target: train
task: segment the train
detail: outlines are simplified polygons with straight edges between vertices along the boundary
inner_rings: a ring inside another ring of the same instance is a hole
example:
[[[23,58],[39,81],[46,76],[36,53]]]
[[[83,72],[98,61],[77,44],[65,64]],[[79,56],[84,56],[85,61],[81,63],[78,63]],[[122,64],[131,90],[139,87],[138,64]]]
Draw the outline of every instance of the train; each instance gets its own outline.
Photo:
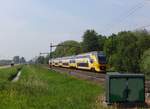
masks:
[[[77,55],[64,57],[54,58],[53,58],[49,60],[49,64],[50,68],[52,66],[58,67],[73,68],[78,69],[89,70],[99,72],[104,72],[105,74],[106,70],[106,57],[103,51],[92,51],[94,52],[90,52]]]

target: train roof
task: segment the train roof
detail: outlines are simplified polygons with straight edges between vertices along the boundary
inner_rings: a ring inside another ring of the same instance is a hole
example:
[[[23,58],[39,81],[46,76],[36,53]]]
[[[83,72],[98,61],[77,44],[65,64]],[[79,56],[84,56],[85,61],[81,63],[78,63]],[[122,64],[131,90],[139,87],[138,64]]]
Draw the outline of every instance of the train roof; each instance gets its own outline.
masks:
[[[76,55],[63,57],[56,58],[52,58],[57,60],[62,59],[70,59],[78,56],[87,55],[92,54],[90,53],[96,54],[100,53],[103,54],[103,51],[91,51],[93,52],[84,53]]]
[[[93,53],[93,54],[102,53],[104,52],[102,51],[91,51],[93,52],[89,52],[80,54],[77,55],[85,55]]]

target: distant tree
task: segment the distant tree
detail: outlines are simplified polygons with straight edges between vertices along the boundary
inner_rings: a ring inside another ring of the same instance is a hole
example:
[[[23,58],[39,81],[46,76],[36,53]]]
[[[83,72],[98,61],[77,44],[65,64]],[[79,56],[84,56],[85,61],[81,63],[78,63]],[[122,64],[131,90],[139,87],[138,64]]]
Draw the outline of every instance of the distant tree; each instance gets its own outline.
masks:
[[[147,73],[149,73],[149,54],[148,56],[149,51],[146,50],[150,49],[150,34],[147,30],[143,29],[145,30],[131,31],[122,31],[117,34],[113,34],[109,36],[103,36],[98,34],[93,30],[87,30],[84,34],[82,38],[83,38],[83,41],[79,43],[79,42],[71,40],[60,43],[57,47],[54,52],[51,53],[51,54],[53,58],[57,57],[61,57],[75,55],[81,53],[83,53],[93,51],[104,51],[106,55],[107,59],[107,62],[112,68],[113,69],[117,71],[130,72],[132,72],[137,73],[141,71]],[[46,61],[47,63],[50,57],[49,55],[45,58]],[[39,58],[40,62],[43,62],[41,61],[45,59],[44,58]]]
[[[107,38],[105,37],[107,36],[98,35],[99,46],[98,50],[103,51],[105,42]]]
[[[98,34],[93,30],[88,30],[84,33],[83,38],[82,46],[83,52],[97,51],[100,50],[99,46],[100,48]]]
[[[30,60],[26,63],[30,64],[34,64],[33,60]]]
[[[24,57],[21,57],[20,59],[20,63],[26,63],[26,61]]]
[[[43,63],[48,64],[49,63],[50,55],[49,53],[45,58],[45,62]]]
[[[119,32],[119,33],[115,35],[115,34],[112,35],[107,38],[104,45],[104,50],[107,57],[108,63],[118,71],[132,72],[136,73],[140,72],[140,61],[143,54],[146,49],[150,48],[150,34],[145,30],[143,31],[135,31],[137,32],[125,31]]]
[[[141,72],[146,73],[144,74],[149,74],[150,76],[150,48],[144,52],[142,57],[141,60],[140,64]]]
[[[10,65],[12,61],[13,60],[0,60],[0,65]]]
[[[115,62],[113,62],[114,60],[115,58],[115,61],[117,56],[115,54],[117,53],[117,49],[118,47],[117,46],[118,42],[118,38],[116,34],[112,34],[112,35],[105,39],[105,44],[104,42],[103,50],[105,53],[106,54],[108,63],[111,64]]]
[[[56,50],[52,53],[52,56],[55,57],[69,56],[79,54],[81,51],[81,47],[79,42],[71,40],[70,40],[63,42],[59,44],[57,44],[61,46],[57,46]]]
[[[41,64],[45,64],[45,60],[44,56],[40,56],[36,59],[36,63]]]
[[[118,44],[117,53],[120,57],[121,55],[121,58],[119,58],[121,63],[119,64],[122,66],[117,67],[118,71],[120,69],[124,71],[131,72],[139,72],[139,66],[138,59],[139,61],[137,54],[136,56],[137,52],[137,49],[136,51],[137,46],[136,41],[137,41],[137,37],[133,34],[134,33],[129,31],[127,32],[120,32],[118,35]]]
[[[136,43],[137,43],[137,47],[138,53],[139,58],[141,58],[145,50],[148,50],[146,49],[150,48],[150,34],[146,31],[148,30],[143,29],[145,30],[141,30],[134,32],[134,33],[138,39]]]
[[[16,64],[18,64],[20,61],[20,57],[18,56],[14,56],[13,58],[13,62]]]

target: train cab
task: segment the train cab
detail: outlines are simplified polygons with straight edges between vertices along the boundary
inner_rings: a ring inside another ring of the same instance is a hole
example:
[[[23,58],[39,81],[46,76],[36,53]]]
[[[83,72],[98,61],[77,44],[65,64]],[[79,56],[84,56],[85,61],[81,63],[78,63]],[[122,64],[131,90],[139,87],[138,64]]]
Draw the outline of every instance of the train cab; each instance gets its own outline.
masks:
[[[99,72],[105,72],[106,70],[106,57],[103,52],[99,52],[95,51],[97,52],[92,52],[83,54],[76,56],[76,60],[77,68],[82,69],[91,70]]]
[[[95,69],[96,71],[101,72],[106,72],[106,57],[103,52],[97,52],[95,58],[96,56]]]

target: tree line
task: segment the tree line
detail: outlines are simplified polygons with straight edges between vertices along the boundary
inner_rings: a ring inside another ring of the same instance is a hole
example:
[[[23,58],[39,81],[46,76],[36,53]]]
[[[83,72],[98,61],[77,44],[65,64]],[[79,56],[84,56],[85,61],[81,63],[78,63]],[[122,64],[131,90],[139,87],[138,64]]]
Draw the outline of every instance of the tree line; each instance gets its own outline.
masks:
[[[107,63],[109,67],[109,70],[127,72],[132,72],[137,73],[141,72],[149,74],[150,72],[150,34],[148,31],[144,29],[145,30],[129,31],[123,31],[116,34],[113,34],[109,36],[106,36],[99,34],[94,30],[89,30],[85,31],[82,37],[82,41],[80,42],[79,42],[72,40],[68,40],[60,43],[59,45],[64,45],[62,46],[58,46],[55,50],[55,51],[51,53],[51,54],[53,58],[66,56],[77,55],[77,54],[89,52],[94,51],[104,51],[104,52],[106,55],[107,59]],[[41,63],[48,62],[49,56],[49,54],[46,58],[42,57],[39,57],[39,60],[43,62]]]
[[[4,59],[0,60],[0,66],[7,65],[9,65],[13,63],[16,64],[25,64],[26,63],[26,59],[23,57],[18,56],[14,56],[13,59]]]
[[[25,64],[26,63],[26,59],[23,57],[18,56],[14,56],[12,61],[16,64]]]

